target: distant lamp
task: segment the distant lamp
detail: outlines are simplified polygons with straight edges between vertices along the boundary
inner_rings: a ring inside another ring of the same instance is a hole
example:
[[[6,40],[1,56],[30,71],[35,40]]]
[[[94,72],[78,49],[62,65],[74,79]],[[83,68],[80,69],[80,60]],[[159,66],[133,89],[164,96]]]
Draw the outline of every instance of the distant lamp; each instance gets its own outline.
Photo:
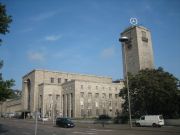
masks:
[[[119,41],[122,42],[128,42],[129,40],[129,38],[125,36],[123,36],[119,38]]]
[[[128,96],[127,94],[128,98],[128,105],[129,119],[130,128],[132,128],[132,124],[131,113],[131,108],[130,95],[129,84],[128,75],[127,70],[128,72],[127,68],[128,69],[126,58],[127,59],[125,47],[125,46],[129,47],[127,48],[130,49],[132,45],[131,44],[131,39],[129,39],[129,38],[125,36],[121,36],[119,39],[119,40],[122,44],[124,48],[124,62],[125,64],[126,78],[127,92]]]
[[[25,80],[24,83],[27,83],[29,81]]]

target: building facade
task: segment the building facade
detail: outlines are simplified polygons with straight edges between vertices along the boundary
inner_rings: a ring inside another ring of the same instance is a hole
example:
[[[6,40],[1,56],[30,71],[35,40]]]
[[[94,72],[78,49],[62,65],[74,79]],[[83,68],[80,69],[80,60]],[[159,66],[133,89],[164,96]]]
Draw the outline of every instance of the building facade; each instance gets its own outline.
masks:
[[[40,112],[41,116],[50,118],[59,116],[76,118],[80,118],[89,117],[89,118],[96,117],[102,114],[106,114],[110,116],[115,117],[119,113],[121,113],[121,105],[123,101],[118,95],[121,89],[124,87],[123,82],[113,83],[111,78],[89,75],[76,74],[50,71],[42,70],[33,70],[33,71],[24,76],[22,80],[23,91],[22,92],[22,110],[27,113],[32,114],[37,111]]]
[[[151,35],[150,31],[146,28],[141,26],[132,26],[126,29],[121,33],[121,37],[126,37],[129,39],[128,42],[126,42],[122,43],[123,64],[124,75],[125,77],[127,72],[134,74],[138,73],[139,70],[149,68],[147,69],[151,69],[154,68],[153,51],[152,44]]]
[[[0,103],[1,114],[13,111],[15,112],[19,111],[23,112],[25,117],[28,113],[30,116],[34,116],[34,112],[39,112],[42,117],[50,117],[48,118],[59,117],[83,118],[87,117],[89,118],[96,117],[102,114],[106,114],[112,117],[114,117],[122,112],[122,106],[123,101],[118,95],[120,91],[124,86],[124,82],[122,81],[115,83],[112,82],[112,78],[99,76],[68,73],[51,71],[43,70],[34,70],[22,77],[22,98],[17,100],[13,100]],[[131,26],[123,31],[121,34],[121,38],[123,36],[128,37],[128,42],[123,43],[122,46],[124,76],[125,78],[127,71],[135,75],[139,70],[149,68],[149,69],[154,68],[152,43],[150,31],[148,29],[141,26]]]

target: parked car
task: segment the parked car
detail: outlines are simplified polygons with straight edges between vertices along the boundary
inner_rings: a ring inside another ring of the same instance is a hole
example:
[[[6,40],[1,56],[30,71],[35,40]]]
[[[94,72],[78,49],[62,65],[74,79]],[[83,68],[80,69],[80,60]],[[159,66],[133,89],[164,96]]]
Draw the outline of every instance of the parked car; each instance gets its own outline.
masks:
[[[70,127],[74,127],[76,125],[68,118],[57,118],[56,121],[56,125],[62,127],[66,128]]]
[[[162,115],[143,115],[145,116],[141,116],[139,120],[136,120],[136,124],[135,122],[136,126],[147,126],[160,127],[164,125],[164,120]]]
[[[50,119],[47,117],[42,117],[38,119],[41,121],[48,121]]]

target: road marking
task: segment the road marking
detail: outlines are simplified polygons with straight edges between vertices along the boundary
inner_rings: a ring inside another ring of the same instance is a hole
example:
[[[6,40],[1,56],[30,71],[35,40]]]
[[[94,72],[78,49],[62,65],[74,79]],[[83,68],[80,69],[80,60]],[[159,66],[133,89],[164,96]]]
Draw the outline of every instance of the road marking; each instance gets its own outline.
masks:
[[[97,133],[91,132],[79,132],[75,131],[77,132],[71,132],[74,134],[89,134],[90,135],[95,134]]]
[[[96,131],[104,131],[109,132],[114,130],[101,129],[91,129],[89,130]]]

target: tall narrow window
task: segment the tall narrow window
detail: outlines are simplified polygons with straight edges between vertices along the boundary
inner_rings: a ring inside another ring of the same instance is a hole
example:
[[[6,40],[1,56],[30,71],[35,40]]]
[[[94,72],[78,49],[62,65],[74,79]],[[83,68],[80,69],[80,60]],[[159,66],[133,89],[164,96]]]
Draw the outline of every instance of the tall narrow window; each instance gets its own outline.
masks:
[[[118,97],[118,94],[115,94],[115,99],[119,98]]]
[[[61,78],[58,78],[58,83],[61,83]]]
[[[142,31],[142,40],[144,45],[147,45],[148,39],[145,31]]]
[[[50,81],[52,82],[50,83],[54,83],[54,78],[51,77]]]
[[[65,82],[69,81],[67,80],[69,79],[65,79]]]
[[[112,99],[112,94],[109,94],[109,98]]]

